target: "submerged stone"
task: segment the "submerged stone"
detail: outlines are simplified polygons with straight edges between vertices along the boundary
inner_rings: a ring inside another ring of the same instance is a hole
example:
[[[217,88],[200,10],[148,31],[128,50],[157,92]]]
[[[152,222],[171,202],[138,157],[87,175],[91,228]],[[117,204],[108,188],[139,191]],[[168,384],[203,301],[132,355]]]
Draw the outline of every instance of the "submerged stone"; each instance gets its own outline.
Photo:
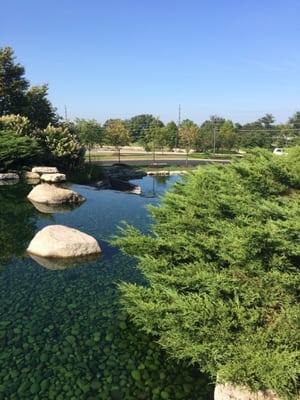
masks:
[[[60,225],[51,225],[44,228],[36,234],[30,243],[27,252],[36,256],[54,258],[73,258],[100,254],[101,250],[99,245],[95,238],[76,229]]]

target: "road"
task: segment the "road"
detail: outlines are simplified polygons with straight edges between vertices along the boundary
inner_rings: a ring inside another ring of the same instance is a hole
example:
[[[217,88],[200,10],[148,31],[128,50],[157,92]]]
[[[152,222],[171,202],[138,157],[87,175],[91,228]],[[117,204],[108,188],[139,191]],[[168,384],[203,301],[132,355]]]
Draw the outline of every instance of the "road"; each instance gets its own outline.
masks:
[[[230,163],[230,160],[205,159],[204,159],[189,159],[188,164],[189,166],[193,166],[209,164],[214,163],[222,164],[226,164]],[[182,166],[186,165],[186,159],[172,159],[157,160],[155,167],[162,167],[166,165],[173,165]],[[153,167],[153,160],[149,158],[149,159],[121,160],[121,164],[122,163],[130,165],[145,166]],[[92,163],[98,165],[109,166],[117,163],[117,160],[93,160]]]

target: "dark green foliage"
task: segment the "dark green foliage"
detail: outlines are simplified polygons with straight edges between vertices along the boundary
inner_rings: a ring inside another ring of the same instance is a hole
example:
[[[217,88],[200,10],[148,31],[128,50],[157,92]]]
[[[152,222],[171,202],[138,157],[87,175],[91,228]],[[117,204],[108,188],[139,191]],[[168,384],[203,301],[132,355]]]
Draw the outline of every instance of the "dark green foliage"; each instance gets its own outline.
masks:
[[[154,221],[151,235],[144,235],[129,226],[116,243],[127,252],[139,258],[139,268],[150,282],[148,287],[130,284],[121,285],[124,306],[133,321],[141,330],[157,336],[161,346],[175,358],[192,362],[200,369],[221,380],[249,386],[254,390],[269,388],[290,399],[296,397],[299,368],[299,355],[300,331],[299,322],[300,308],[297,300],[299,296],[300,230],[299,192],[294,191],[300,184],[299,164],[300,148],[296,148],[289,156],[277,157],[266,151],[255,151],[244,160],[225,167],[212,167],[200,168],[187,176],[185,180],[164,196],[161,207],[150,208]]]
[[[29,89],[29,82],[25,77],[25,70],[23,66],[15,62],[14,52],[12,48],[8,47],[0,48],[0,116],[13,114],[17,114],[28,117],[33,127],[42,129],[46,128],[49,123],[56,124],[59,118],[56,113],[56,109],[52,105],[48,98],[48,85],[34,86]]]
[[[26,100],[23,115],[27,116],[31,122],[34,128],[39,129],[45,129],[50,123],[54,125],[58,123],[59,118],[56,112],[56,110],[52,105],[48,98],[48,85],[42,85],[40,86],[33,86],[26,92],[25,99]]]
[[[31,165],[42,157],[43,153],[43,149],[35,139],[28,136],[19,136],[11,131],[4,130],[0,130],[0,168],[6,169],[10,167],[16,167],[24,165]]]
[[[127,121],[126,120],[127,124],[131,137],[134,142],[138,141],[143,138],[146,132],[150,127],[153,123],[157,124],[157,118],[150,114],[141,114],[143,115],[138,115],[133,117]],[[163,128],[163,123],[159,120],[159,126]]]
[[[24,67],[14,61],[14,54],[13,49],[9,47],[0,48],[0,116],[10,114],[16,114],[20,113],[23,109],[25,104],[25,93],[29,86],[29,82],[24,78],[25,71]]]

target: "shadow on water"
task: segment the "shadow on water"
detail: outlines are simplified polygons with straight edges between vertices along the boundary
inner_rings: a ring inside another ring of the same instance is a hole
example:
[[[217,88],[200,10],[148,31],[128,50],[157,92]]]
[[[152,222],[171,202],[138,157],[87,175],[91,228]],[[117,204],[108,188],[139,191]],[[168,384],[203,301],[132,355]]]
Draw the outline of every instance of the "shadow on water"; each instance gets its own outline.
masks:
[[[157,204],[157,200],[107,191],[100,192],[87,187],[77,186],[72,187],[88,199],[81,207],[64,214],[52,214],[50,223],[60,223],[80,229],[96,237],[100,243],[104,254],[99,259],[81,263],[72,268],[62,269],[45,268],[30,258],[23,256],[25,249],[37,230],[49,224],[49,216],[41,214],[25,199],[30,187],[20,185],[0,190],[1,209],[0,214],[0,239],[5,251],[1,253],[1,263],[6,267],[0,274],[0,399],[31,399],[42,400],[85,399],[120,400],[181,399],[194,400],[211,398],[211,388],[197,370],[182,363],[177,364],[167,358],[152,338],[134,328],[120,307],[118,282],[129,282],[147,284],[135,266],[135,261],[109,245],[107,241],[115,232],[122,219],[146,230],[150,220],[144,206],[148,204]]]

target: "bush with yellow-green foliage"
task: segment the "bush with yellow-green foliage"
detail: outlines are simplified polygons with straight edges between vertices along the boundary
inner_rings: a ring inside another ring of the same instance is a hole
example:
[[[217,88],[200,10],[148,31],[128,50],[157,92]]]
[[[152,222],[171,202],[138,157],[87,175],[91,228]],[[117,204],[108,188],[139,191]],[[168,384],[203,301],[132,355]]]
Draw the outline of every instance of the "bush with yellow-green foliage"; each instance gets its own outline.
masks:
[[[127,227],[120,238],[115,241],[123,250],[137,258],[139,268],[148,281],[148,285],[122,284],[123,305],[137,328],[155,337],[160,345],[174,358],[191,362],[204,372],[221,381],[250,387],[254,391],[261,389],[272,389],[284,399],[296,399],[299,392],[300,350],[300,309],[299,300],[300,276],[299,272],[300,260],[300,172],[299,167],[300,147],[291,150],[285,157],[278,157],[265,150],[257,150],[231,165],[202,167],[191,173],[165,195],[159,207],[150,207],[154,222],[150,234],[143,234],[132,227]]]
[[[85,148],[81,142],[79,137],[74,129],[69,125],[65,124],[57,127],[50,125],[42,131],[41,138],[46,148],[48,153],[49,162],[58,166],[64,169],[72,169],[83,164],[84,160]]]
[[[0,116],[0,130],[5,130],[10,131],[19,136],[32,136],[33,129],[32,128],[30,121],[27,117],[24,116],[11,114],[12,115],[8,115]]]

